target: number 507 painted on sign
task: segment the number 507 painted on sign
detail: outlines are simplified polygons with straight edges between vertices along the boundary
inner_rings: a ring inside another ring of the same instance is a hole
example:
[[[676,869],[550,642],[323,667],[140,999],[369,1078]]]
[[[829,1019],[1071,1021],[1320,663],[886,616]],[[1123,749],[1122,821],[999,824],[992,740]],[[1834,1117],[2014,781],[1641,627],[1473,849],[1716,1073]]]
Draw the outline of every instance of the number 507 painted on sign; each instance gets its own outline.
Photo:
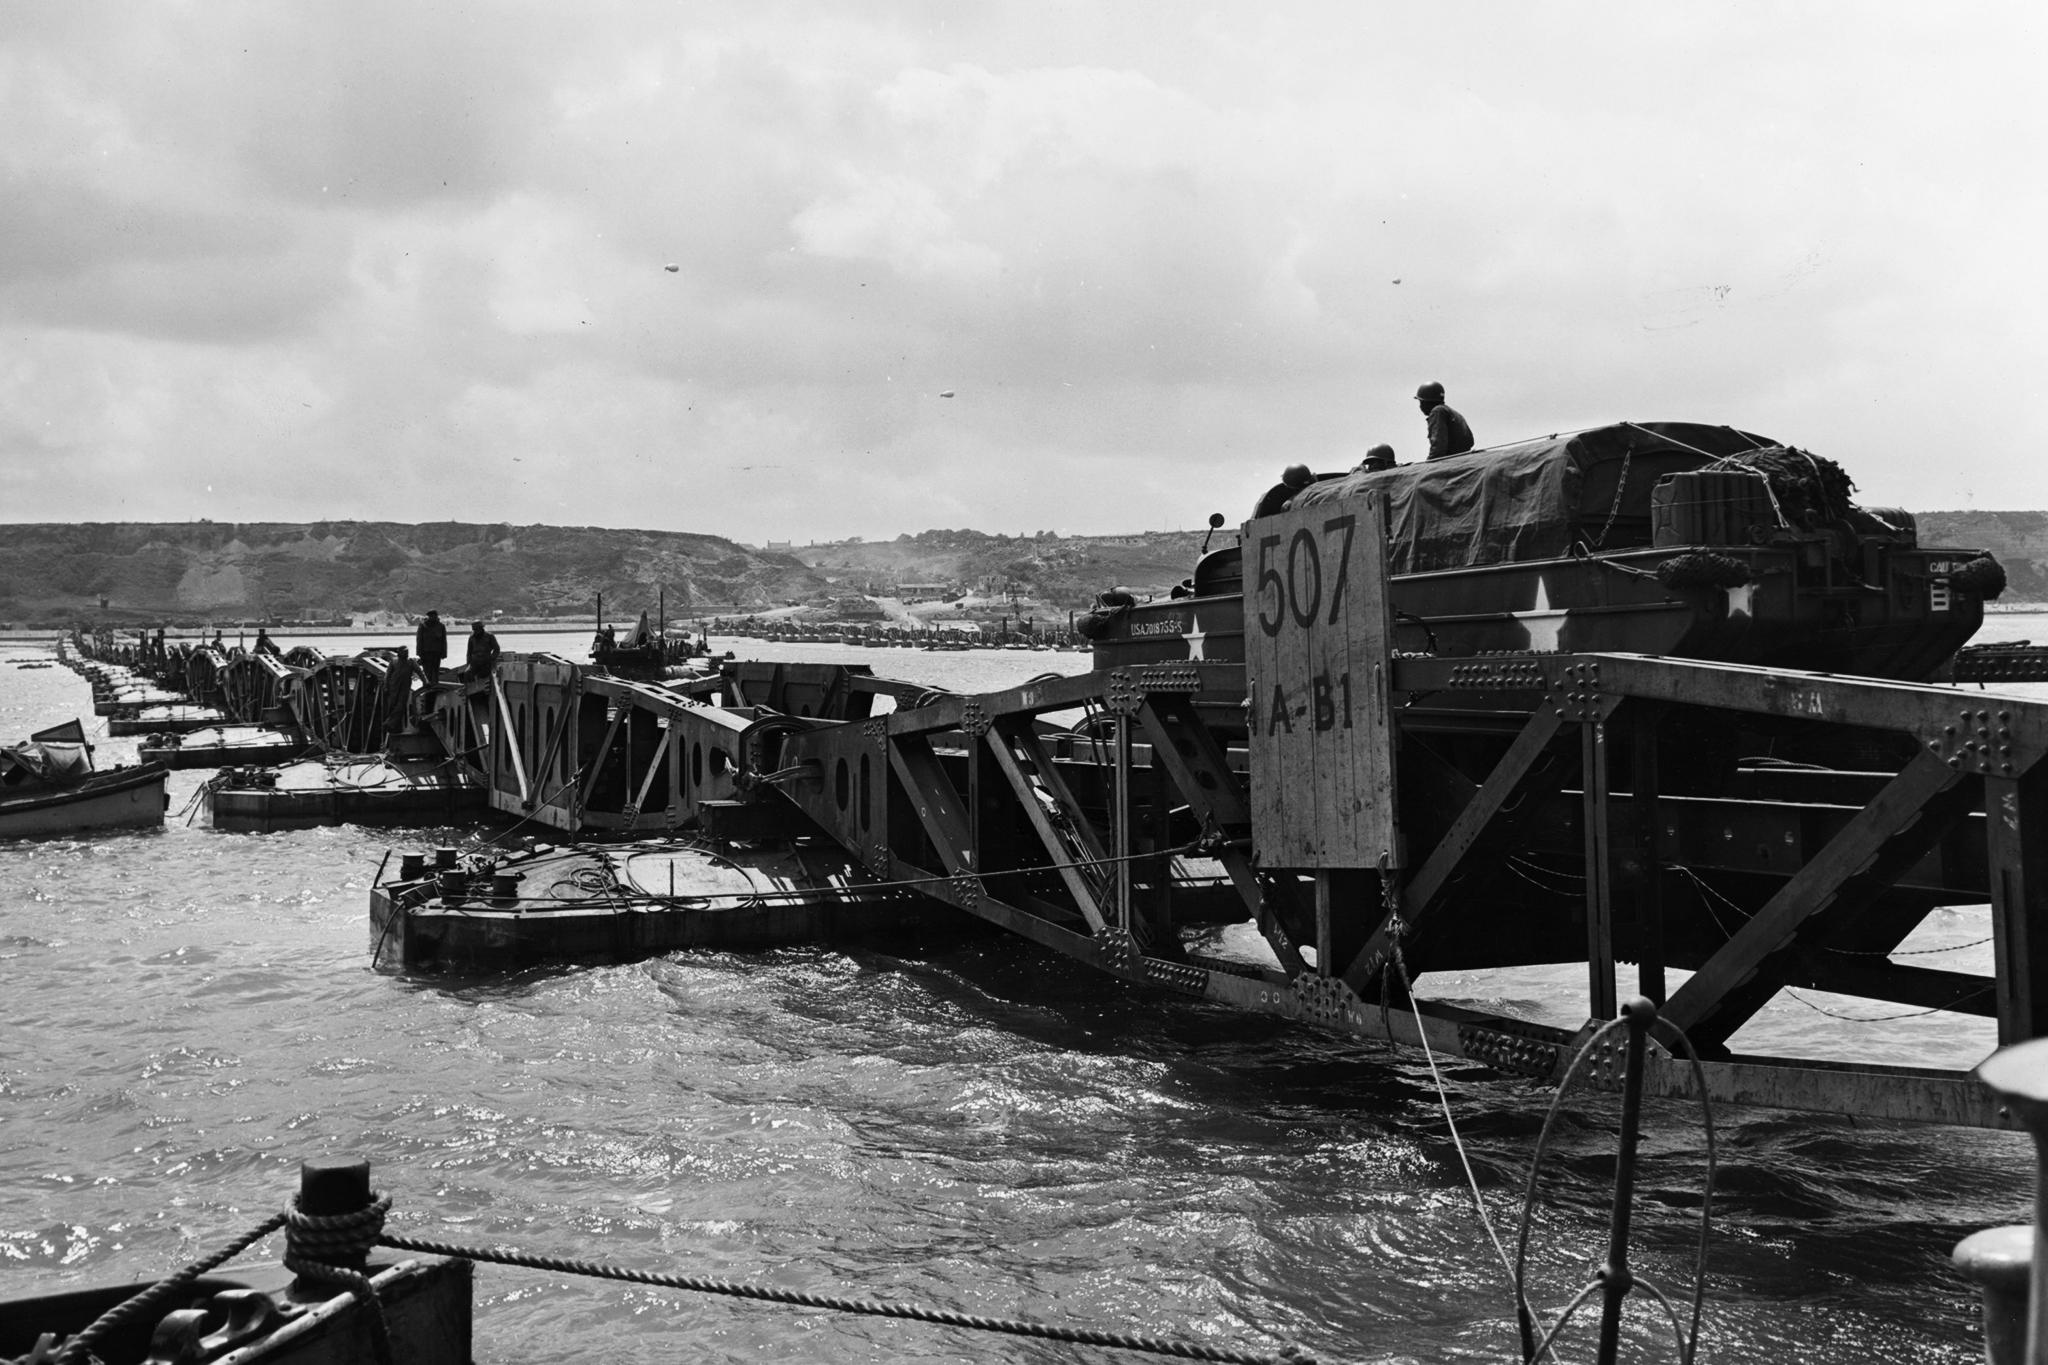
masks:
[[[1284,535],[1277,531],[1258,536],[1257,581],[1260,626],[1267,638],[1275,638],[1290,619],[1298,628],[1313,628],[1321,605],[1324,585],[1323,556],[1313,529],[1303,525],[1286,538],[1285,578],[1275,563]],[[1357,527],[1357,515],[1344,513],[1321,522],[1322,544],[1332,546],[1335,577],[1330,589],[1327,625],[1338,623],[1350,569],[1351,550]],[[1274,596],[1269,608],[1266,595],[1270,586]]]
[[[1385,574],[1385,505],[1377,491],[1254,520],[1246,526],[1244,543],[1255,550],[1245,607],[1258,627],[1245,633],[1254,843],[1263,866],[1304,869],[1376,866],[1383,856],[1399,862],[1391,721],[1385,692],[1392,633]]]

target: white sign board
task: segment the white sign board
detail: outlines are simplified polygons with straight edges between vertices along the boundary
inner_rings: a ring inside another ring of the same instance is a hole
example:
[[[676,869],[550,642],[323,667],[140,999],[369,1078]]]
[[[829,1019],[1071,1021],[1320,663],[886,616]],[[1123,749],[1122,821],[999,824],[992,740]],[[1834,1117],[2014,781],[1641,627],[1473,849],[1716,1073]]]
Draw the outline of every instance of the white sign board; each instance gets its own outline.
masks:
[[[1346,501],[1323,503],[1254,520],[1244,530],[1244,606],[1254,846],[1262,866],[1300,869],[1365,868],[1401,862],[1395,807],[1393,729],[1388,700],[1392,632],[1385,571],[1386,507],[1377,490]]]

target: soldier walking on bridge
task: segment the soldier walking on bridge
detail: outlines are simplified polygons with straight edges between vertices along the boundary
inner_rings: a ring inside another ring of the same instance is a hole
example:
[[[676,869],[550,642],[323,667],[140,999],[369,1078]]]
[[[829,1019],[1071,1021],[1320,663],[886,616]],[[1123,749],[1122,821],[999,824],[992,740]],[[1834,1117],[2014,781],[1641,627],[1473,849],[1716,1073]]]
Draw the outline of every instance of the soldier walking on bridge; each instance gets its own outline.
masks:
[[[447,632],[436,611],[429,609],[416,631],[415,646],[423,681],[429,687],[440,683],[440,670],[447,653]]]

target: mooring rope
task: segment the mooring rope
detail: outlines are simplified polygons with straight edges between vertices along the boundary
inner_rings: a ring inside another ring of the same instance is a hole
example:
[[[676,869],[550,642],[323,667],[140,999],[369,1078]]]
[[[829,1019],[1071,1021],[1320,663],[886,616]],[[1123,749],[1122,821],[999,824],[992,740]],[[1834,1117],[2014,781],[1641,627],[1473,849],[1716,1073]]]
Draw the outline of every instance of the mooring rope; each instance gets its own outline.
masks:
[[[369,1316],[371,1334],[379,1365],[392,1365],[395,1359],[382,1305],[368,1276],[334,1262],[361,1260],[378,1242],[391,1200],[383,1195],[360,1211],[332,1216],[310,1215],[300,1211],[296,1194],[286,1209],[266,1219],[215,1252],[188,1265],[116,1305],[64,1342],[53,1359],[54,1365],[84,1365],[98,1359],[92,1349],[117,1328],[172,1303],[197,1280],[282,1228],[286,1231],[285,1269],[307,1280],[335,1284],[353,1293]]]
[[[285,1269],[300,1277],[347,1288],[370,1316],[371,1340],[380,1365],[394,1365],[391,1336],[376,1289],[367,1276],[338,1265],[335,1261],[359,1261],[376,1244],[392,1200],[382,1195],[353,1214],[301,1214],[296,1194],[282,1214],[273,1214],[231,1242],[113,1306],[61,1345],[52,1361],[57,1365],[83,1365],[98,1358],[91,1350],[119,1326],[166,1307],[203,1275],[226,1264],[277,1230],[285,1229]]]
[[[1526,1323],[1532,1314],[1523,1293],[1523,1278],[1509,1257],[1495,1229],[1475,1175],[1467,1149],[1458,1129],[1448,1095],[1423,1023],[1419,1011],[1416,1016],[1418,1036],[1436,1088],[1448,1131],[1464,1172],[1482,1227],[1493,1246],[1516,1296],[1518,1320]],[[1399,972],[1406,1000],[1413,1002],[1412,984],[1396,937],[1389,959]],[[1384,997],[1381,1006],[1383,1020],[1388,1016]],[[1527,1358],[1536,1359],[1536,1353]]]
[[[844,1297],[712,1277],[641,1271],[573,1258],[538,1255],[500,1248],[482,1248],[388,1234],[378,1237],[379,1244],[402,1250],[731,1297],[928,1323],[976,1331],[1111,1348],[1189,1360],[1221,1362],[1225,1365],[1316,1365],[1317,1357],[1293,1345],[1271,1355],[1137,1334],[971,1314],[913,1304]]]
[[[394,1351],[381,1303],[369,1278],[359,1270],[349,1269],[339,1262],[360,1262],[380,1238],[391,1202],[388,1196],[378,1195],[370,1205],[351,1213],[323,1216],[301,1213],[296,1195],[283,1215],[288,1247],[282,1264],[303,1279],[338,1285],[353,1292],[368,1314],[373,1344],[379,1365],[394,1365]]]
[[[152,1309],[162,1307],[204,1274],[238,1255],[285,1224],[287,1215],[279,1212],[215,1253],[191,1264],[108,1310],[63,1345],[55,1358],[56,1365],[78,1365],[89,1358],[90,1348],[115,1328]]]
[[[1414,1006],[1413,984],[1401,948],[1400,902],[1386,856],[1381,855],[1380,876],[1391,947],[1381,971],[1381,1019],[1389,1019],[1387,992],[1393,973],[1398,972],[1405,999],[1415,1011],[1416,1031],[1438,1096],[1446,1126],[1464,1172],[1480,1222],[1501,1261],[1512,1287],[1524,1363],[1547,1357],[1556,1362],[1555,1339],[1603,1281],[1597,1274],[1567,1305],[1538,1339],[1534,1313],[1527,1299],[1527,1259],[1538,1185],[1545,1149],[1567,1093],[1599,1044],[1627,1023],[1625,1017],[1606,1022],[1581,1044],[1553,1095],[1532,1159],[1519,1225],[1517,1254],[1510,1260],[1492,1222],[1452,1108],[1423,1017]],[[1668,1034],[1675,1037],[1688,1057],[1702,1105],[1706,1155],[1689,1337],[1668,1295],[1650,1279],[1634,1271],[1631,1279],[1653,1295],[1670,1320],[1681,1365],[1691,1365],[1696,1355],[1703,1312],[1706,1262],[1711,1236],[1711,1208],[1716,1166],[1715,1132],[1703,1065],[1689,1037],[1678,1026],[1659,1020]]]
[[[1585,1040],[1573,1058],[1553,1097],[1533,1153],[1520,1226],[1514,1276],[1517,1300],[1521,1303],[1525,1361],[1536,1359],[1539,1352],[1547,1349],[1577,1310],[1601,1283],[1597,1275],[1567,1306],[1539,1341],[1534,1334],[1534,1320],[1528,1311],[1525,1291],[1529,1237],[1533,1225],[1538,1179],[1553,1128],[1572,1085],[1604,1039],[1627,1023],[1624,1019],[1609,1020]],[[1691,1365],[1696,1356],[1704,1307],[1706,1261],[1711,1240],[1713,1192],[1717,1167],[1717,1147],[1711,1102],[1702,1062],[1686,1032],[1662,1018],[1655,1025],[1677,1039],[1686,1053],[1700,1098],[1706,1150],[1689,1334],[1683,1329],[1666,1294],[1641,1272],[1632,1272],[1633,1282],[1651,1291],[1670,1316],[1682,1365]]]

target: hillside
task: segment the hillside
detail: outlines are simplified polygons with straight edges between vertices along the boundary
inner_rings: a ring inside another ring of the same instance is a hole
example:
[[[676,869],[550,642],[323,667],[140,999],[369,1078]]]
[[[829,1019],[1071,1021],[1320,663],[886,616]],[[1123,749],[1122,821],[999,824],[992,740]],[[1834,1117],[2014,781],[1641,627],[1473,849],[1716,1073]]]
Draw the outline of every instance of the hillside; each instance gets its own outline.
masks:
[[[754,610],[820,597],[828,588],[820,577],[789,556],[755,551],[718,537],[685,533],[541,526],[343,522],[239,524],[197,523],[22,524],[0,530],[0,620],[24,623],[64,622],[102,605],[112,619],[202,621],[218,619],[324,620],[376,612],[419,613],[432,606],[453,617],[580,615],[590,612],[599,592],[619,614],[653,608],[664,589],[670,616]]]
[[[942,592],[914,593],[915,586],[991,598],[1012,596],[1063,609],[1087,607],[1102,590],[1124,585],[1140,593],[1163,593],[1191,573],[1204,537],[1196,532],[1158,532],[1116,537],[1014,537],[969,530],[932,530],[887,541],[846,541],[791,549],[792,556],[831,579],[844,591],[909,596],[939,596]],[[1233,531],[1219,531],[1217,544],[1228,544]]]
[[[2008,576],[2007,602],[2048,602],[2048,511],[1977,511],[1930,511],[1916,514],[1921,545],[1987,549],[2004,565]]]
[[[1190,573],[1204,539],[1201,532],[1155,532],[1122,537],[995,536],[972,530],[934,530],[878,542],[846,541],[791,548],[790,554],[832,580],[841,591],[886,593],[903,584],[942,584],[955,591],[995,597],[1010,591],[1057,607],[1083,607],[1105,588],[1125,585],[1141,595],[1163,593]],[[1920,545],[1989,550],[2006,566],[2009,578],[2006,601],[2048,602],[2048,511],[1939,511],[1916,514]],[[1219,530],[1215,544],[1229,544],[1236,527]]]
[[[1123,585],[1142,595],[1163,593],[1190,573],[1204,537],[1199,531],[1099,537],[1007,536],[968,530],[932,530],[880,542],[844,541],[765,552],[709,535],[583,527],[337,522],[240,524],[198,523],[23,524],[0,528],[0,623],[66,624],[85,612],[130,621],[327,620],[378,613],[417,614],[432,606],[457,619],[499,612],[512,617],[585,616],[603,593],[610,616],[652,610],[664,590],[670,618],[746,613],[802,604],[825,616],[852,617],[863,595],[913,602],[970,598],[970,617],[1031,610],[1054,616],[1086,608],[1103,589]],[[1917,515],[1922,545],[1988,549],[2007,567],[2007,602],[2048,602],[2048,513],[2029,511],[1939,511]]]

